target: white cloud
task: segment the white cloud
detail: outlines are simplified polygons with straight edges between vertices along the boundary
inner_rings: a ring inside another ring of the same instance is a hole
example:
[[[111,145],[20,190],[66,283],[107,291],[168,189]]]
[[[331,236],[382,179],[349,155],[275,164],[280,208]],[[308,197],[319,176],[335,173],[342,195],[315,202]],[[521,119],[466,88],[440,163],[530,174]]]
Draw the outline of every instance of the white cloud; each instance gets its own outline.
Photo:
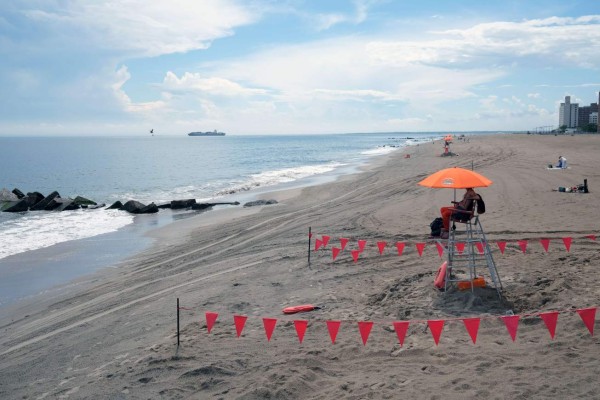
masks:
[[[515,62],[522,62],[530,58],[546,60],[551,64],[568,63],[575,63],[582,67],[591,68],[600,64],[600,52],[592,51],[590,45],[600,41],[600,16],[588,16],[575,19],[571,18],[556,18],[519,22],[498,22],[479,24],[467,29],[456,29],[430,32],[442,39],[411,41],[378,41],[371,44],[371,53],[376,61],[384,64],[400,66],[415,64],[437,65],[452,68],[470,68],[484,65],[509,66]]]
[[[166,107],[166,103],[164,101],[160,101],[136,103],[132,102],[129,96],[123,91],[122,87],[130,78],[130,74],[126,66],[122,66],[115,74],[115,81],[111,86],[117,100],[125,111],[132,113],[146,113],[150,117],[150,114]]]
[[[259,14],[246,7],[240,6],[233,0],[174,0],[167,2],[162,2],[139,0],[108,0],[100,2],[91,2],[83,0],[77,0],[65,3],[66,8],[58,10],[30,10],[25,13],[31,19],[48,24],[53,24],[56,29],[64,29],[64,24],[78,31],[71,40],[80,42],[86,35],[90,45],[109,50],[115,50],[148,57],[207,48],[213,40],[232,35],[236,27],[252,23],[259,18]]]
[[[336,25],[344,23],[349,23],[355,25],[362,23],[367,19],[369,7],[374,3],[373,1],[363,0],[354,0],[355,9],[353,14],[332,13],[322,14],[317,14],[315,17],[311,16],[308,18],[314,19],[314,24],[316,25],[316,29],[320,31],[329,29]]]
[[[89,112],[101,109],[120,123],[129,117],[167,120],[175,126],[231,124],[231,131],[264,133],[267,126],[271,132],[342,131],[376,130],[399,126],[430,130],[453,121],[468,121],[480,109],[479,118],[497,116],[504,126],[510,116],[522,123],[527,115],[549,115],[546,110],[526,103],[520,99],[540,99],[540,95],[510,81],[511,75],[521,73],[522,68],[559,70],[574,67],[593,69],[600,65],[600,52],[593,51],[600,41],[600,16],[573,18],[552,18],[515,22],[502,21],[477,24],[465,29],[444,29],[441,23],[449,24],[448,18],[439,18],[438,31],[418,32],[388,31],[353,35],[297,44],[280,41],[250,42],[262,49],[243,56],[198,64],[197,58],[182,65],[168,63],[181,61],[184,57],[161,57],[152,78],[133,76],[128,67],[115,67],[134,58],[138,68],[150,57],[210,48],[212,41],[233,35],[238,27],[254,23],[271,11],[309,18],[291,7],[299,3],[263,3],[261,11],[236,0],[176,0],[169,2],[134,0],[92,2],[75,0],[67,2],[35,3],[45,7],[25,13],[46,36],[19,46],[0,37],[0,55],[10,54],[15,49],[37,50],[41,56],[30,57],[30,66],[41,65],[55,52],[53,68],[38,67],[20,69],[0,66],[10,93],[44,91],[62,102],[47,113],[59,120],[76,109],[84,120]],[[324,30],[342,24],[357,25],[367,21],[372,1],[356,1],[352,11],[311,16]],[[599,87],[592,78],[583,84],[544,86],[543,97],[547,97],[551,87]],[[64,64],[63,55],[86,62]],[[154,101],[134,102],[137,95],[141,99]],[[8,22],[0,16],[0,27]]]
[[[243,96],[264,95],[268,93],[265,89],[246,88],[237,83],[227,79],[215,77],[204,78],[198,73],[193,73],[185,72],[180,79],[173,72],[168,71],[161,86],[164,90],[172,92],[196,92],[216,96]]]

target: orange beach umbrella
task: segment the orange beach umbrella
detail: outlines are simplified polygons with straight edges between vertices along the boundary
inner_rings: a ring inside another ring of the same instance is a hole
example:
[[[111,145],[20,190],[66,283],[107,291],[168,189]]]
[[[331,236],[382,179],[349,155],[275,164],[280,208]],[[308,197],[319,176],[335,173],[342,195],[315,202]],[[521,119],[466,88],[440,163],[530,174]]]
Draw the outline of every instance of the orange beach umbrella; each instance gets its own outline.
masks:
[[[458,167],[453,167],[441,170],[429,176],[418,183],[419,185],[432,188],[447,188],[462,189],[480,187],[486,187],[491,185],[492,181],[482,175],[470,170],[465,169]]]

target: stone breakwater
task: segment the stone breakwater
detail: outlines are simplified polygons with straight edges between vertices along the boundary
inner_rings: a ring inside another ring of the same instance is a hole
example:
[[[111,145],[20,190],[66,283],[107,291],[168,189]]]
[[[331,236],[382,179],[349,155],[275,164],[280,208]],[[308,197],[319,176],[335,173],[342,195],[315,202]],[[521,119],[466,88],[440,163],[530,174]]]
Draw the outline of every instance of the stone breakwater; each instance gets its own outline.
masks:
[[[74,210],[83,208],[92,209],[102,208],[107,205],[103,203],[99,204],[94,201],[81,196],[76,196],[75,198],[63,197],[55,190],[46,197],[39,192],[29,192],[25,194],[20,190],[16,188],[10,191],[4,187],[0,192],[0,211],[5,212],[50,211],[61,211]],[[129,200],[125,202],[117,201],[105,209],[116,209],[126,211],[133,214],[146,214],[155,213],[162,209],[168,208],[175,209],[208,210],[217,205],[239,205],[239,202],[231,202],[197,203],[195,199],[187,199],[183,200],[173,200],[169,202],[157,205],[153,202],[146,204],[133,200]],[[276,200],[260,200],[244,204],[244,208],[252,206],[276,204]]]

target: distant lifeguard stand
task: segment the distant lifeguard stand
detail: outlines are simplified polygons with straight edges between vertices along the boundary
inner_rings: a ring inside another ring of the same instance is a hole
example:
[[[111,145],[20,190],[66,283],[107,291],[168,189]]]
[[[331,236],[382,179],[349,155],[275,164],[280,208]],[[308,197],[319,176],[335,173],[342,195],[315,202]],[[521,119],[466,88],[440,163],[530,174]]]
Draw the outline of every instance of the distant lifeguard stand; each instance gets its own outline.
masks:
[[[449,286],[455,283],[463,287],[470,287],[471,291],[481,282],[478,274],[478,270],[487,269],[491,283],[496,290],[500,299],[502,299],[502,285],[492,254],[491,249],[487,240],[474,204],[472,212],[460,221],[454,218],[450,219],[452,225],[447,242],[447,264],[444,289],[447,290]]]
[[[450,146],[452,143],[453,139],[452,135],[449,134],[444,137],[444,153],[441,154],[442,157],[455,156],[456,154],[450,151]]]

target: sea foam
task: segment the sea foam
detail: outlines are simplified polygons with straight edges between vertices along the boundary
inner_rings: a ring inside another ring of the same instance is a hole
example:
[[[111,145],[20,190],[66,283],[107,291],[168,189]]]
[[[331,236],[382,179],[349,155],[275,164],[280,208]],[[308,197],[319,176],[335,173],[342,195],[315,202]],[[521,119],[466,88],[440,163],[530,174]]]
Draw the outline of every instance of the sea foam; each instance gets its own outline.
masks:
[[[276,185],[278,184],[292,182],[304,178],[333,171],[335,169],[343,166],[346,164],[333,162],[331,163],[308,166],[303,166],[267,171],[250,175],[247,180],[231,186],[216,193],[217,196],[231,194],[239,192],[248,191],[256,188]]]
[[[81,239],[115,231],[133,222],[133,216],[118,210],[73,210],[75,211],[52,212],[29,212],[23,217],[3,222],[3,228],[0,232],[0,259],[23,252],[44,248],[63,242]]]

